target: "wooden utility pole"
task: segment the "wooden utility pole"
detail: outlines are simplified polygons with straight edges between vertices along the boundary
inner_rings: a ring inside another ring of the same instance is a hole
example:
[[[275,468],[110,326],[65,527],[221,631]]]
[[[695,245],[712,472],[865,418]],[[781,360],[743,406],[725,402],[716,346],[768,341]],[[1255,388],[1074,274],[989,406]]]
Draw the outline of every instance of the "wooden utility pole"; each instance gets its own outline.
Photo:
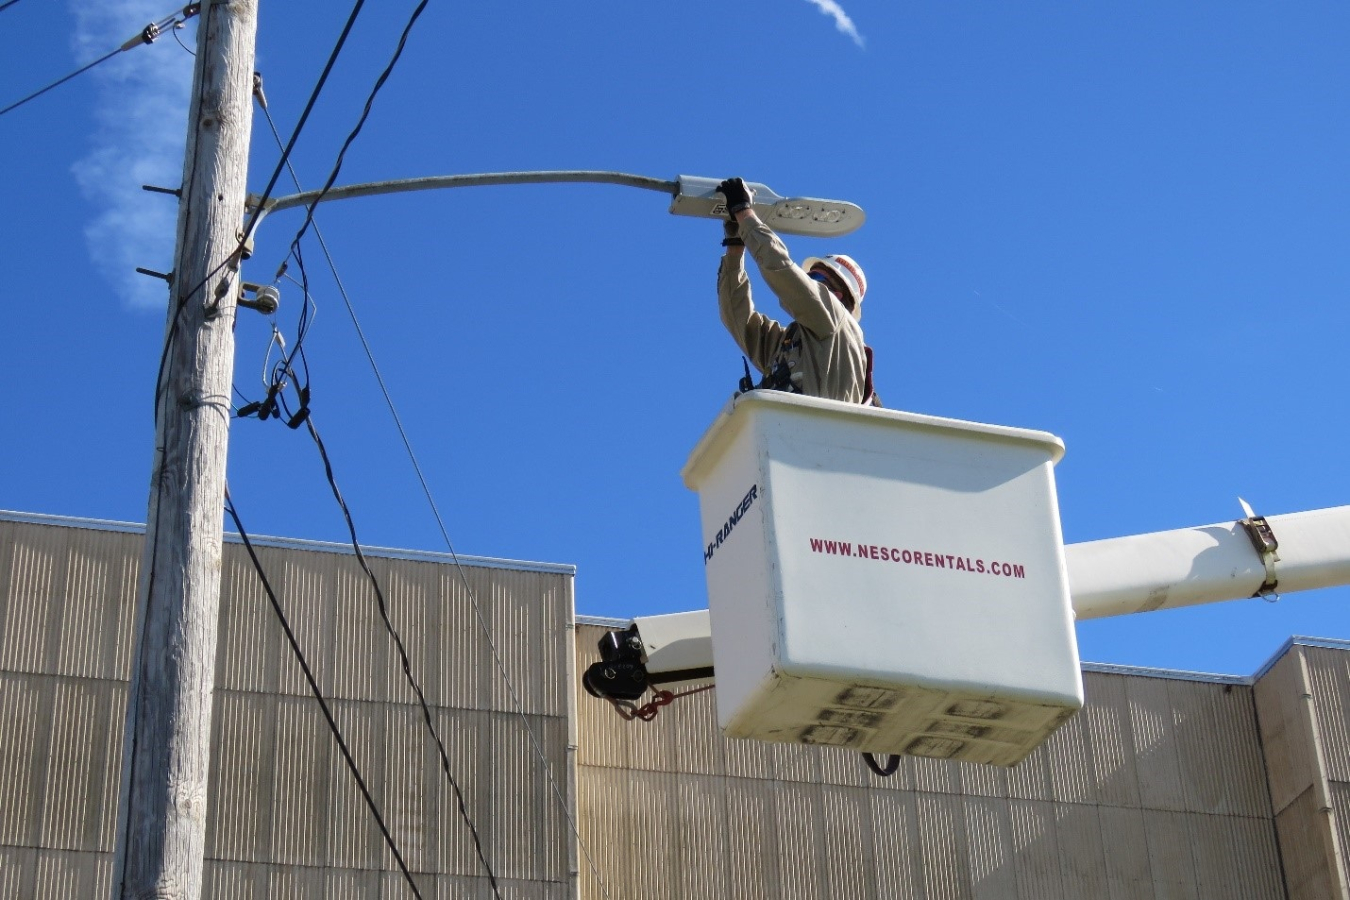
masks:
[[[252,116],[251,91],[254,67],[257,0],[204,0],[201,7],[163,364],[157,387],[155,452],[137,606],[135,649],[127,707],[112,887],[112,900],[197,898],[201,895],[210,752],[209,748],[222,554],[223,495],[231,408],[234,318],[239,289],[239,247]]]

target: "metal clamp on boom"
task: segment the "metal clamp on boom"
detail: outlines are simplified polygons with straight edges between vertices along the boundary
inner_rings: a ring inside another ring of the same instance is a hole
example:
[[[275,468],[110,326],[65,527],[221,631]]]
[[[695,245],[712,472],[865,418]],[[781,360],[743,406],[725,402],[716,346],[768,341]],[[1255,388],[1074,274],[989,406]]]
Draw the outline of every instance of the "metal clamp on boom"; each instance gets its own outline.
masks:
[[[1274,564],[1280,560],[1277,552],[1279,544],[1273,530],[1264,516],[1257,516],[1250,505],[1243,498],[1238,499],[1247,518],[1238,521],[1246,532],[1265,569],[1265,580],[1252,597],[1277,598],[1278,576]]]

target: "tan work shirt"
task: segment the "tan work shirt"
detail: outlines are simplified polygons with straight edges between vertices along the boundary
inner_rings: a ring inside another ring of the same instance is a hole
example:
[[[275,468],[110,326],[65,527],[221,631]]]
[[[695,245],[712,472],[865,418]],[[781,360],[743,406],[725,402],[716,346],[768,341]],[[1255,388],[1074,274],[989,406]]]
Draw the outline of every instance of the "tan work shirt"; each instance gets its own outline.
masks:
[[[866,377],[866,362],[863,333],[852,313],[821,283],[813,280],[790,257],[786,247],[772,230],[753,215],[740,223],[739,233],[765,281],[778,298],[783,309],[800,325],[793,346],[783,347],[786,326],[755,310],[742,255],[729,253],[723,257],[718,274],[718,294],[721,319],[748,359],[762,373],[767,374],[781,354],[789,366],[794,384],[806,395],[857,403],[862,402]]]

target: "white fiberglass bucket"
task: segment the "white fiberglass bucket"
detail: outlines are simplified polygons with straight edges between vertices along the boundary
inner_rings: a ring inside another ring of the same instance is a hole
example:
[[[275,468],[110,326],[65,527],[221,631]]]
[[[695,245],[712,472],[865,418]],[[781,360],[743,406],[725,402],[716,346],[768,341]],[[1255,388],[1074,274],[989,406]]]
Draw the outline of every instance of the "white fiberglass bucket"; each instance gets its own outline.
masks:
[[[1083,695],[1053,476],[1063,443],[1044,432],[963,422],[768,391],[755,391],[735,397],[696,446],[682,474],[687,486],[699,491],[720,727],[729,737],[834,745],[877,753],[901,753],[1006,765],[1017,763],[1083,704]]]

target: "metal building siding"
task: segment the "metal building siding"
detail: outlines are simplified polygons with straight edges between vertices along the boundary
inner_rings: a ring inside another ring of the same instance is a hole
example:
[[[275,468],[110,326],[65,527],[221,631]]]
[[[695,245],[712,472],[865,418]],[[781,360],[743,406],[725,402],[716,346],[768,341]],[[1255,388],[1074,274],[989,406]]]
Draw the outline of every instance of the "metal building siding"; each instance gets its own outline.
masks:
[[[1156,900],[1200,900],[1187,813],[1167,810],[1142,809],[1151,878]],[[1271,893],[1269,897],[1283,897],[1282,893]],[[1269,821],[1260,824],[1269,831]],[[1263,855],[1262,861],[1271,858]]]
[[[1327,842],[1323,827],[1324,821],[1318,812],[1319,803],[1314,787],[1309,787],[1276,815],[1276,828],[1282,857],[1289,900],[1327,900],[1336,896],[1332,872],[1327,863]]]
[[[1255,686],[1256,705],[1266,764],[1272,809],[1278,814],[1318,780],[1316,754],[1306,716],[1306,707],[1309,688],[1303,683],[1302,648],[1295,647],[1266,672]]]
[[[1350,783],[1334,781],[1329,785],[1333,819],[1336,831],[1341,872],[1350,881]]]
[[[12,672],[54,672],[54,662],[46,653],[49,635],[52,631],[48,621],[60,612],[61,604],[53,589],[60,564],[59,535],[51,534],[57,529],[43,529],[40,541],[26,533],[15,538],[15,526],[0,526],[0,533],[4,538],[0,575],[4,576],[3,604],[0,608],[0,669]]]
[[[906,756],[895,778],[879,779],[866,772],[857,754],[831,748],[749,743],[719,736],[713,706],[681,700],[662,710],[653,723],[623,722],[602,702],[578,693],[582,835],[590,845],[629,828],[644,836],[630,848],[656,848],[653,864],[683,885],[703,885],[729,872],[726,896],[752,898],[882,897],[1071,900],[1082,898],[1188,898],[1232,896],[1277,900],[1283,896],[1259,749],[1207,749],[1203,743],[1255,740],[1254,705],[1249,687],[1089,672],[1088,708],[1016,768],[1000,769]],[[605,865],[620,865],[615,896],[645,896],[663,889],[633,880],[634,866],[608,856]],[[603,629],[587,626],[577,634],[581,666],[596,658],[592,649]],[[694,773],[706,767],[709,743],[721,747],[727,776]],[[587,806],[605,802],[650,807],[619,817]],[[725,813],[707,802],[709,785],[724,784]],[[1220,781],[1192,782],[1205,764],[1219,769]],[[698,790],[657,787],[697,778]],[[672,840],[683,848],[676,858],[659,848]],[[693,747],[693,761],[674,758]]]
[[[1103,854],[1108,892],[1106,896],[1113,900],[1130,900],[1142,896],[1147,897],[1152,890],[1153,877],[1150,867],[1147,837],[1143,811],[1137,808],[1124,808],[1103,805],[1097,809],[1104,848],[1111,848]]]
[[[1088,703],[1081,713],[1092,750],[1093,774],[1100,802],[1115,806],[1140,807],[1140,788],[1133,743],[1127,680],[1125,676],[1088,673],[1084,678]]]
[[[1161,679],[1136,677],[1128,679],[1126,691],[1128,700],[1136,770],[1138,774],[1141,805],[1146,808],[1181,811],[1186,808],[1179,753],[1168,681]]]
[[[1011,824],[1011,845],[1018,892],[1007,895],[1029,900],[1069,900],[1064,893],[1060,869],[1061,852],[1058,839],[1054,804],[1046,801],[1014,800],[1009,805]]]
[[[45,748],[49,742],[51,680],[25,674],[0,673],[0,722],[6,723],[0,729],[0,799],[0,845],[37,847],[46,778]]]
[[[1332,781],[1350,782],[1350,652],[1314,647],[1301,648],[1306,659],[1318,734],[1327,776]]]
[[[1014,843],[1013,836],[1012,813],[1009,804],[991,798],[967,796],[964,805],[964,827],[969,839],[969,861],[972,897],[976,900],[997,900],[1017,895],[1017,878],[1012,849]]]

